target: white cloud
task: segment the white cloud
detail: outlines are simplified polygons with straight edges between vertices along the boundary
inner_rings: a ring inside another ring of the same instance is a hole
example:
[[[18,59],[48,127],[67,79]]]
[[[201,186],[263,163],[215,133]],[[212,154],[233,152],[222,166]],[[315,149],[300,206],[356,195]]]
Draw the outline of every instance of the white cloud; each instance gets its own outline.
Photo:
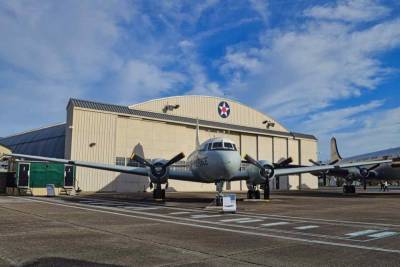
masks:
[[[154,65],[138,60],[131,60],[121,68],[121,72],[118,78],[117,77],[116,91],[120,93],[120,98],[137,98],[135,99],[155,97],[160,94],[176,90],[176,86],[185,82],[185,76],[180,73],[171,71],[165,71]]]
[[[265,22],[267,22],[270,14],[269,11],[268,1],[266,0],[249,0],[250,2],[251,7],[254,9],[263,20]]]
[[[344,0],[338,2],[335,4],[329,4],[322,6],[318,6],[305,10],[304,14],[307,16],[319,19],[334,20],[338,20],[350,22],[372,21],[386,16],[390,13],[390,9],[377,3],[377,1],[371,0]]]
[[[302,123],[302,128],[307,132],[315,133],[320,136],[334,132],[339,132],[349,127],[352,127],[357,124],[358,120],[360,120],[360,115],[366,112],[374,111],[378,108],[383,106],[384,102],[376,100],[369,103],[356,106],[348,107],[344,108],[325,111],[312,114],[309,119]]]
[[[262,39],[259,48],[232,49],[228,50],[220,71],[233,81],[229,87],[234,95],[248,103],[253,103],[259,108],[281,118],[299,116],[320,110],[331,105],[332,101],[359,96],[363,91],[375,89],[390,71],[384,67],[375,55],[400,46],[400,20],[393,20],[376,24],[368,28],[360,29],[354,29],[346,24],[315,21],[305,23],[296,30],[267,32]]]
[[[337,139],[339,148],[343,157],[366,153],[399,146],[400,126],[400,107],[389,109],[374,112],[371,114],[358,118],[362,125],[358,128],[352,130],[335,133],[333,133]],[[329,145],[328,141],[328,137],[325,138],[326,143],[324,145],[320,144],[320,150],[324,153],[326,153]]]

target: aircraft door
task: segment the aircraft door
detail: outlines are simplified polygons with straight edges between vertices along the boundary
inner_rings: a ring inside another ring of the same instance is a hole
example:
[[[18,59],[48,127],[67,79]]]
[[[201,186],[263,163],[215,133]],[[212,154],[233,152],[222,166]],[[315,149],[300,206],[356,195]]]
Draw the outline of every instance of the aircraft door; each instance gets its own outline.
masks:
[[[27,188],[29,187],[30,169],[30,164],[28,163],[21,163],[20,165],[19,163],[18,178],[18,187]]]
[[[64,187],[74,187],[74,167],[70,165],[65,165],[64,178]]]

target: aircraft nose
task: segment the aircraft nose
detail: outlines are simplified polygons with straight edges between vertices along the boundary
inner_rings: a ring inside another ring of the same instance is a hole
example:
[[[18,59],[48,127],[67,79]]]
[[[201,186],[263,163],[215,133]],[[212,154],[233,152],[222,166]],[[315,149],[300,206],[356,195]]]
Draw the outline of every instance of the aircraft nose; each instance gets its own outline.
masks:
[[[236,170],[236,165],[238,164],[232,154],[228,152],[220,152],[222,153],[218,153],[218,156],[219,168],[221,172],[221,176],[228,179],[229,178],[231,178]],[[240,156],[239,159],[240,161]]]

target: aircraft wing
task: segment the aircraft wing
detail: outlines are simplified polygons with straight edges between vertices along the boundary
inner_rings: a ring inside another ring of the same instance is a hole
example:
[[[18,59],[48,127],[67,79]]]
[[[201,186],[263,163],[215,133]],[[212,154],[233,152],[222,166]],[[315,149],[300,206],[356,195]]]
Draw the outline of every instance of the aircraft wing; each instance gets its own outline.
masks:
[[[147,167],[135,167],[123,166],[107,164],[88,162],[83,161],[62,159],[45,157],[28,155],[20,154],[10,154],[7,156],[12,156],[18,158],[22,158],[41,161],[45,161],[72,165],[89,168],[111,171],[124,173],[136,175],[147,176],[149,175]],[[171,168],[169,172],[169,179],[172,179],[186,181],[201,181],[199,178],[194,176],[191,171],[185,169],[181,170],[173,168]]]
[[[295,168],[279,169],[275,169],[275,176],[284,176],[293,174],[297,174],[315,172],[321,171],[338,169],[354,167],[362,166],[379,164],[386,163],[390,163],[393,161],[391,160],[377,160],[375,161],[363,161],[351,163],[346,163],[333,165],[313,166]]]
[[[87,162],[83,161],[52,158],[37,156],[28,155],[20,154],[9,154],[9,156],[20,158],[35,160],[41,161],[45,161],[73,165],[77,166],[103,170],[112,171],[131,174],[137,175],[148,176],[148,169],[143,167],[136,167],[122,166],[107,164]]]

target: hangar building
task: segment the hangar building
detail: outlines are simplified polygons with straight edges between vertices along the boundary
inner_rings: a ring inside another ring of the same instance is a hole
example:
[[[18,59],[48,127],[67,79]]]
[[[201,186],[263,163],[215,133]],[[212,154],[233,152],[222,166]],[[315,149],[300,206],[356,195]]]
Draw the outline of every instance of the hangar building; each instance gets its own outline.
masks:
[[[226,137],[235,142],[242,156],[248,154],[257,159],[266,159],[275,162],[292,156],[294,164],[309,165],[309,159],[317,160],[317,141],[314,136],[290,131],[269,116],[236,101],[224,98],[205,96],[177,96],[153,100],[128,106],[123,106],[76,99],[70,99],[67,108],[67,118],[66,123],[26,132],[1,139],[0,142],[10,148],[16,153],[21,153],[111,164],[135,166],[129,159],[133,152],[141,155],[148,159],[161,158],[168,159],[183,151],[187,156],[195,149],[195,138],[196,120],[200,121],[200,142],[213,137]],[[84,191],[115,191],[120,192],[149,190],[149,178],[77,167],[76,177],[77,186]],[[318,179],[310,174],[303,174],[277,178],[270,183],[272,189],[292,190],[303,188],[318,188]],[[215,191],[215,185],[171,180],[168,189],[179,191]],[[226,189],[247,191],[245,181],[226,183]]]

